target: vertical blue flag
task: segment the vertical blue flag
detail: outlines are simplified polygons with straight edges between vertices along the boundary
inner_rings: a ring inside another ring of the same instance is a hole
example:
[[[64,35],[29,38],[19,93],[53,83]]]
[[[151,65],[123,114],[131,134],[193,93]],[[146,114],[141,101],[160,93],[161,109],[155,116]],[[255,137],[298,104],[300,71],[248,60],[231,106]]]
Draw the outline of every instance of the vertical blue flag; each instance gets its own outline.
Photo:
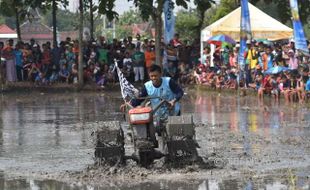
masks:
[[[165,26],[164,39],[166,44],[168,44],[169,43],[172,38],[173,40],[174,35],[175,21],[175,17],[173,12],[174,4],[172,1],[173,0],[165,0],[164,8],[165,22]]]
[[[240,46],[238,58],[238,64],[245,64],[245,61],[244,54],[246,50],[246,42],[247,40],[251,40],[252,36],[251,32],[250,15],[248,5],[248,0],[241,0],[241,12],[240,31]]]
[[[294,37],[295,45],[296,49],[300,50],[303,53],[309,55],[309,51],[308,49],[306,40],[302,24],[299,17],[298,4],[297,0],[290,0],[291,11],[293,20]]]

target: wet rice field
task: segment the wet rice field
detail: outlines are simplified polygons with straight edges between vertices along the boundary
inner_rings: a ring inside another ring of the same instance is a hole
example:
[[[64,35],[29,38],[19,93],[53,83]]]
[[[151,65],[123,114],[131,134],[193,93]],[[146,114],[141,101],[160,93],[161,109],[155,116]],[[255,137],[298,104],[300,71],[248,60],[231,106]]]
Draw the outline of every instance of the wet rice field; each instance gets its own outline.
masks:
[[[287,104],[283,102],[276,103],[269,98],[259,102],[255,96],[238,97],[234,94],[223,94],[192,90],[187,90],[183,102],[182,112],[186,114],[193,113],[196,123],[201,124],[196,129],[196,138],[201,147],[198,151],[200,155],[207,157],[214,156],[226,163],[224,167],[210,170],[173,170],[166,173],[146,173],[141,181],[136,175],[132,181],[109,178],[97,176],[91,180],[88,173],[85,178],[77,177],[71,179],[68,173],[83,171],[94,163],[94,143],[91,135],[97,123],[101,121],[119,120],[124,121],[124,116],[119,110],[119,106],[122,102],[119,92],[77,93],[55,93],[5,94],[0,97],[0,190],[22,189],[40,190],[47,189],[121,189],[146,189],[150,190],[161,189],[181,190],[238,189],[310,189],[310,117],[309,104],[301,105],[297,103]]]

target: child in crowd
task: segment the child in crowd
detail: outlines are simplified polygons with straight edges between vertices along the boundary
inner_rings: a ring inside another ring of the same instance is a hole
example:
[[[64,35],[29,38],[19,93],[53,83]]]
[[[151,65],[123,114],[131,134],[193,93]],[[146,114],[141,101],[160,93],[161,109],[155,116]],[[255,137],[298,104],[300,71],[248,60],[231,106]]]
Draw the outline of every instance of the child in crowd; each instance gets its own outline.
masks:
[[[61,82],[65,82],[68,83],[69,81],[70,74],[68,68],[67,70],[67,65],[66,64],[62,65],[62,66],[59,72],[59,79]]]

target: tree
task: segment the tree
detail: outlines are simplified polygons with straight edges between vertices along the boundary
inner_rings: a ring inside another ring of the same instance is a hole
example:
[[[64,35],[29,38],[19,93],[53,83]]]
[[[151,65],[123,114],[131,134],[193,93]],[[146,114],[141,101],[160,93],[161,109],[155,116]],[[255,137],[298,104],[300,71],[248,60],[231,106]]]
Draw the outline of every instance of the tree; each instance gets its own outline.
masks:
[[[220,4],[217,7],[217,9],[214,16],[212,17],[211,18],[210,22],[212,23],[218,20],[228,14],[239,6],[239,3],[237,1],[227,0],[221,0]]]
[[[16,0],[4,0],[0,2],[0,11],[3,16],[13,17],[14,15],[15,19],[16,27],[16,31],[18,36],[18,40],[21,40],[20,25],[20,20],[25,18],[27,14],[27,11],[28,5],[26,5],[24,1]]]
[[[160,56],[161,58],[160,46],[162,34],[162,22],[163,24],[162,17],[163,9],[165,0],[127,0],[133,2],[136,8],[137,7],[140,11],[141,17],[146,21],[150,18],[152,18],[155,24],[155,38],[156,60],[156,64],[160,65],[161,63]],[[112,20],[113,18],[118,17],[118,13],[114,11],[115,4],[115,0],[99,0],[99,13],[106,14],[108,19]],[[187,8],[187,3],[191,0],[176,0],[176,5],[181,6],[185,8]]]
[[[98,8],[99,7],[94,4],[93,0],[84,0],[84,12],[90,11],[88,12],[89,17],[86,17],[86,21],[87,20],[89,21],[90,31],[90,37],[93,41],[94,37],[94,30],[95,32],[94,25],[94,14],[97,10]],[[85,15],[84,18],[85,19]]]
[[[0,17],[0,25],[5,23],[5,18],[1,16]]]
[[[140,15],[139,16],[139,12],[135,10],[130,10],[123,13],[123,14],[119,16],[118,24],[121,25],[131,25],[137,23],[142,23],[143,21]]]
[[[117,38],[125,38],[129,36],[132,36],[132,31],[131,26],[134,24],[138,24],[143,23],[143,21],[138,11],[134,10],[130,10],[125,12],[121,15],[120,15],[118,20],[116,23],[116,34]]]
[[[21,37],[20,26],[20,22],[26,18],[31,18],[32,15],[29,12],[30,8],[34,9],[37,8],[43,10],[46,8],[45,4],[43,0],[3,0],[1,1],[0,2],[0,13],[4,16],[11,17],[15,17],[15,21],[17,36],[18,34],[18,40],[22,40]]]
[[[52,7],[52,17],[53,39],[53,44],[56,45],[57,45],[57,19],[56,15],[58,8],[59,5],[61,5],[65,7],[69,4],[68,0],[43,0],[45,6],[47,6],[44,8],[48,8]]]
[[[248,1],[255,5],[259,3],[269,4],[272,3],[276,4],[277,10],[274,11],[277,11],[279,13],[279,17],[277,19],[281,21],[282,23],[286,23],[287,21],[291,21],[291,12],[290,7],[289,0],[250,0]],[[310,1],[308,0],[298,0],[299,10],[300,18],[302,23],[306,24],[308,19],[310,18],[310,7],[309,5]],[[237,0],[239,5],[240,0]]]
[[[78,13],[73,13],[68,10],[57,9],[57,29],[60,31],[68,31],[77,30],[79,25],[79,20]],[[53,26],[52,12],[53,11],[49,10],[44,15],[45,24],[49,26]]]
[[[192,41],[196,38],[200,36],[200,29],[199,32],[198,36],[197,34],[197,27],[199,24],[199,19],[196,14],[193,13],[193,11],[179,11],[176,16],[176,20],[175,27],[176,31],[180,36],[182,40],[187,40]]]
[[[196,10],[197,8],[198,20],[199,18],[198,23],[196,29],[196,34],[200,40],[200,33],[204,22],[205,16],[205,12],[213,6],[211,5],[215,3],[215,1],[211,0],[194,0],[194,2],[197,7]]]
[[[84,4],[83,0],[79,0],[79,12],[80,16],[79,25],[79,54],[78,59],[79,57],[78,64],[78,81],[80,89],[84,84],[83,73],[83,28],[84,12],[84,8],[83,4]]]

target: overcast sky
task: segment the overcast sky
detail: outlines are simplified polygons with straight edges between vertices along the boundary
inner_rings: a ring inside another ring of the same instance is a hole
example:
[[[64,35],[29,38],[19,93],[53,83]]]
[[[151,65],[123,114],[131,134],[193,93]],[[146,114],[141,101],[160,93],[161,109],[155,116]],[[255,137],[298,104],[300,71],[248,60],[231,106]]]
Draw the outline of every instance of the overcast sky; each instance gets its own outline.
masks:
[[[120,15],[124,12],[134,8],[133,4],[132,2],[128,2],[128,0],[116,0],[116,13],[117,11]],[[77,10],[79,5],[79,1],[77,0],[69,0],[69,9],[74,12]],[[194,5],[191,1],[190,6],[190,7],[194,7]],[[176,10],[180,10],[181,8],[182,7],[177,7]],[[93,1],[96,2],[98,2],[98,0]]]

